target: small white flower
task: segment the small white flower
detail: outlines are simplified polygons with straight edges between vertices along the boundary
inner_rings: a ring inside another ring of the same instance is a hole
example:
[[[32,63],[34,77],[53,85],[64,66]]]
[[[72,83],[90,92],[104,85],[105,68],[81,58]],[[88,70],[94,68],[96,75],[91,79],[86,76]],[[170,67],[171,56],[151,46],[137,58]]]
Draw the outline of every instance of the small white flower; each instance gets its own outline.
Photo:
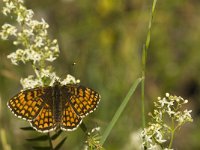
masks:
[[[26,18],[26,10],[27,10],[23,5],[19,5],[18,7],[18,11],[16,12],[17,16],[16,22],[17,21],[20,25],[26,20],[25,16]]]
[[[50,79],[51,82],[49,84],[50,86],[54,86],[53,85],[55,81],[59,81],[59,77],[57,76],[55,72],[51,72],[50,69],[41,69],[40,73],[40,77],[42,78],[46,78]]]
[[[49,27],[49,26],[43,18],[42,17],[41,24],[44,29],[50,28]]]
[[[168,97],[171,95],[168,93],[165,94],[167,98]]]
[[[15,8],[15,6],[13,2],[11,1],[9,2],[7,2],[6,5],[7,8],[11,9]]]
[[[34,39],[35,45],[35,46],[39,48],[43,46],[44,45],[43,41],[44,42],[42,37],[38,36]]]
[[[26,78],[20,80],[21,83],[23,87],[23,89],[27,89],[34,88],[39,86],[43,86],[43,83],[40,81],[42,80],[34,79],[34,77],[35,76],[31,75]]]
[[[3,8],[2,12],[6,17],[9,12],[10,14],[10,10],[8,8],[4,7]]]
[[[14,3],[12,1],[10,2],[6,2],[6,6],[4,7],[8,10],[6,10],[4,8],[3,13],[6,15],[12,11],[15,7]]]
[[[142,132],[141,131],[141,136],[144,142],[143,141],[143,145],[146,143],[152,143],[152,136],[153,135],[148,133],[150,132],[151,134],[150,130],[151,127],[147,128],[144,128]]]
[[[181,114],[178,118],[177,116],[177,120],[176,120],[180,125],[184,123],[184,121],[185,121],[183,116]]]
[[[167,105],[167,107],[170,107],[174,105],[174,101],[169,101]]]
[[[180,102],[180,98],[179,97],[175,97],[175,100],[178,102]]]
[[[18,3],[24,3],[24,1],[22,0],[17,0]]]
[[[30,49],[26,49],[24,52],[23,58],[24,57],[26,61],[33,61],[34,65],[37,61],[38,63],[41,59],[41,54],[35,51]]]
[[[156,135],[155,134],[156,140],[157,142],[161,144],[167,141],[168,140],[163,139],[163,136],[161,132],[163,131],[158,131],[161,129],[155,131]]]
[[[3,0],[4,3],[8,3],[10,1],[8,0]]]
[[[16,52],[17,55],[23,55],[24,54],[24,50],[20,49],[17,49]]]
[[[14,35],[12,36],[16,36],[17,31],[16,27],[7,23],[5,23],[2,27],[2,31],[0,33],[1,38],[4,40],[5,40],[9,37],[8,36]]]
[[[51,72],[50,71],[49,69],[41,69],[40,73],[41,75],[40,74],[41,78],[46,77],[50,77]]]
[[[155,144],[150,144],[149,148],[146,149],[148,150],[160,150],[159,146],[158,145],[154,143]]]
[[[166,112],[167,112],[170,117],[176,113],[173,111],[172,111],[171,107],[166,107],[168,108]]]
[[[34,36],[33,30],[28,29],[24,29],[23,32],[23,36],[25,33],[26,37],[28,37]]]
[[[33,17],[34,13],[33,11],[29,9],[30,10],[26,10],[26,14],[25,19],[26,22],[30,21]]]
[[[164,99],[161,99],[158,101],[161,105],[162,108],[164,105],[169,103],[166,98],[162,98]]]
[[[8,57],[6,58],[11,59],[11,63],[15,65],[18,65],[17,61],[18,63],[17,58],[17,57],[16,53],[12,53],[6,56]]]
[[[192,110],[189,110],[188,112],[187,108],[185,111],[184,109],[184,115],[183,115],[185,119],[185,121],[192,122],[193,120],[191,116],[191,114]]]
[[[77,83],[75,77],[73,77],[73,76],[68,74],[66,78],[62,81],[61,82],[62,85],[71,84],[76,84]]]
[[[97,131],[98,133],[100,131],[100,127],[96,127],[92,129],[91,132],[92,133]]]
[[[59,44],[58,43],[57,39],[55,39],[51,42],[55,45]]]
[[[46,59],[47,61],[52,62],[57,58],[52,55],[51,55],[47,58]]]
[[[186,110],[188,109],[184,110],[184,115],[188,117],[188,118],[192,118],[191,115],[192,110]]]

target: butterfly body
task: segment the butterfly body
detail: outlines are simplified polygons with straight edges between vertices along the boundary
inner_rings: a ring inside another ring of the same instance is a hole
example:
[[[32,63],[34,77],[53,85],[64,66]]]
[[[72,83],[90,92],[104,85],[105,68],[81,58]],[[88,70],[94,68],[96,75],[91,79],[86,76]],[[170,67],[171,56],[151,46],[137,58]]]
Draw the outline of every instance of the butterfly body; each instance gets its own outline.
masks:
[[[65,101],[62,101],[63,97],[61,96],[65,94],[61,92],[60,87],[62,86],[56,85],[53,87],[52,95],[53,101],[52,107],[53,106],[52,108],[53,112],[53,117],[54,115],[55,122],[59,123],[61,122],[62,106],[63,104],[64,106]]]
[[[73,84],[61,85],[58,81],[52,86],[38,87],[31,89],[26,90],[19,93],[9,100],[8,106],[11,110],[17,117],[22,118],[30,122],[31,126],[35,129],[40,132],[49,132],[56,129],[60,129],[64,130],[71,131],[75,130],[81,123],[83,118],[95,110],[100,100],[100,95],[92,89],[77,84]]]

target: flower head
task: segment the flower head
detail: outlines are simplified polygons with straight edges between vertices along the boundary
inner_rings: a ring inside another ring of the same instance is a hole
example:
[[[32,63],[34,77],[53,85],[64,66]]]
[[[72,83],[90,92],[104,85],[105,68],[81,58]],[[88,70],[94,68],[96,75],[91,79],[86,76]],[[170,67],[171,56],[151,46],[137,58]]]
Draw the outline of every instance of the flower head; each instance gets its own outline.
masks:
[[[103,150],[103,148],[100,143],[101,136],[99,135],[100,127],[95,127],[97,128],[93,128],[90,132],[87,133],[87,139],[85,143],[86,144],[84,148],[86,150],[94,149],[99,150]]]
[[[153,149],[160,149],[167,140],[171,140],[169,137],[174,134],[175,130],[179,127],[188,122],[192,122],[193,120],[191,116],[191,114],[192,110],[182,110],[181,107],[189,101],[182,98],[183,97],[170,95],[169,93],[166,93],[166,96],[162,98],[158,96],[158,100],[154,103],[155,108],[153,113],[150,114],[152,121],[150,122],[148,127],[144,128],[144,129],[141,133],[141,134],[143,141],[143,147],[146,147],[148,150]],[[171,120],[171,124],[167,121]],[[169,148],[165,148],[163,149],[167,149],[171,150]]]

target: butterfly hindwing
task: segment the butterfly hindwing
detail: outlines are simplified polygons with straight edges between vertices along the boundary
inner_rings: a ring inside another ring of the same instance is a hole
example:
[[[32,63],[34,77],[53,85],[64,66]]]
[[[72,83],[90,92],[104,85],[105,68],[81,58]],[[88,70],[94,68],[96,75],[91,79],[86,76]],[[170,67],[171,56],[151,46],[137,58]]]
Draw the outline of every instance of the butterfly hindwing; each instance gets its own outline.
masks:
[[[47,104],[45,104],[38,115],[34,120],[30,121],[31,126],[35,129],[40,132],[48,132],[53,130],[56,129],[56,123],[53,117],[53,113],[51,107]]]
[[[61,125],[60,125],[62,130],[72,131],[76,129],[77,129],[77,127],[81,124],[82,120],[82,118],[78,116],[70,105],[68,101],[64,106],[63,109],[61,120]]]

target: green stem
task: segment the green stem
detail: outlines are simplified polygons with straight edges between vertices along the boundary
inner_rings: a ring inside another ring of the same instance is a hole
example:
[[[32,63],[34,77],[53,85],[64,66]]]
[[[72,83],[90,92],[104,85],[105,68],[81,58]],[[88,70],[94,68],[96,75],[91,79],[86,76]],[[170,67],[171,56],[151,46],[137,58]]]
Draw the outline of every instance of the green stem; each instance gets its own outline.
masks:
[[[151,11],[151,15],[148,26],[148,31],[145,43],[143,46],[142,53],[142,78],[146,79],[145,78],[146,62],[147,55],[147,51],[149,48],[149,46],[151,38],[151,30],[153,18],[154,16],[155,8],[157,1],[158,0],[153,0],[152,8]],[[145,101],[144,103],[145,99],[144,101],[145,85],[145,80],[143,80],[141,84],[142,84],[141,87],[141,103],[142,109],[141,107],[142,113],[142,125],[144,129],[145,127]]]
[[[143,79],[141,83],[141,103],[142,109],[141,107],[142,113],[142,127],[145,128],[145,123],[146,125],[145,118],[145,106],[144,97],[145,89],[144,91],[145,87],[144,89],[145,85],[145,78],[144,80],[145,76],[145,70],[143,70],[142,73],[142,77]]]
[[[170,142],[168,147],[169,149],[173,146],[172,145],[174,139],[174,136],[176,128],[174,128],[174,118],[172,118],[172,128],[171,133]]]

